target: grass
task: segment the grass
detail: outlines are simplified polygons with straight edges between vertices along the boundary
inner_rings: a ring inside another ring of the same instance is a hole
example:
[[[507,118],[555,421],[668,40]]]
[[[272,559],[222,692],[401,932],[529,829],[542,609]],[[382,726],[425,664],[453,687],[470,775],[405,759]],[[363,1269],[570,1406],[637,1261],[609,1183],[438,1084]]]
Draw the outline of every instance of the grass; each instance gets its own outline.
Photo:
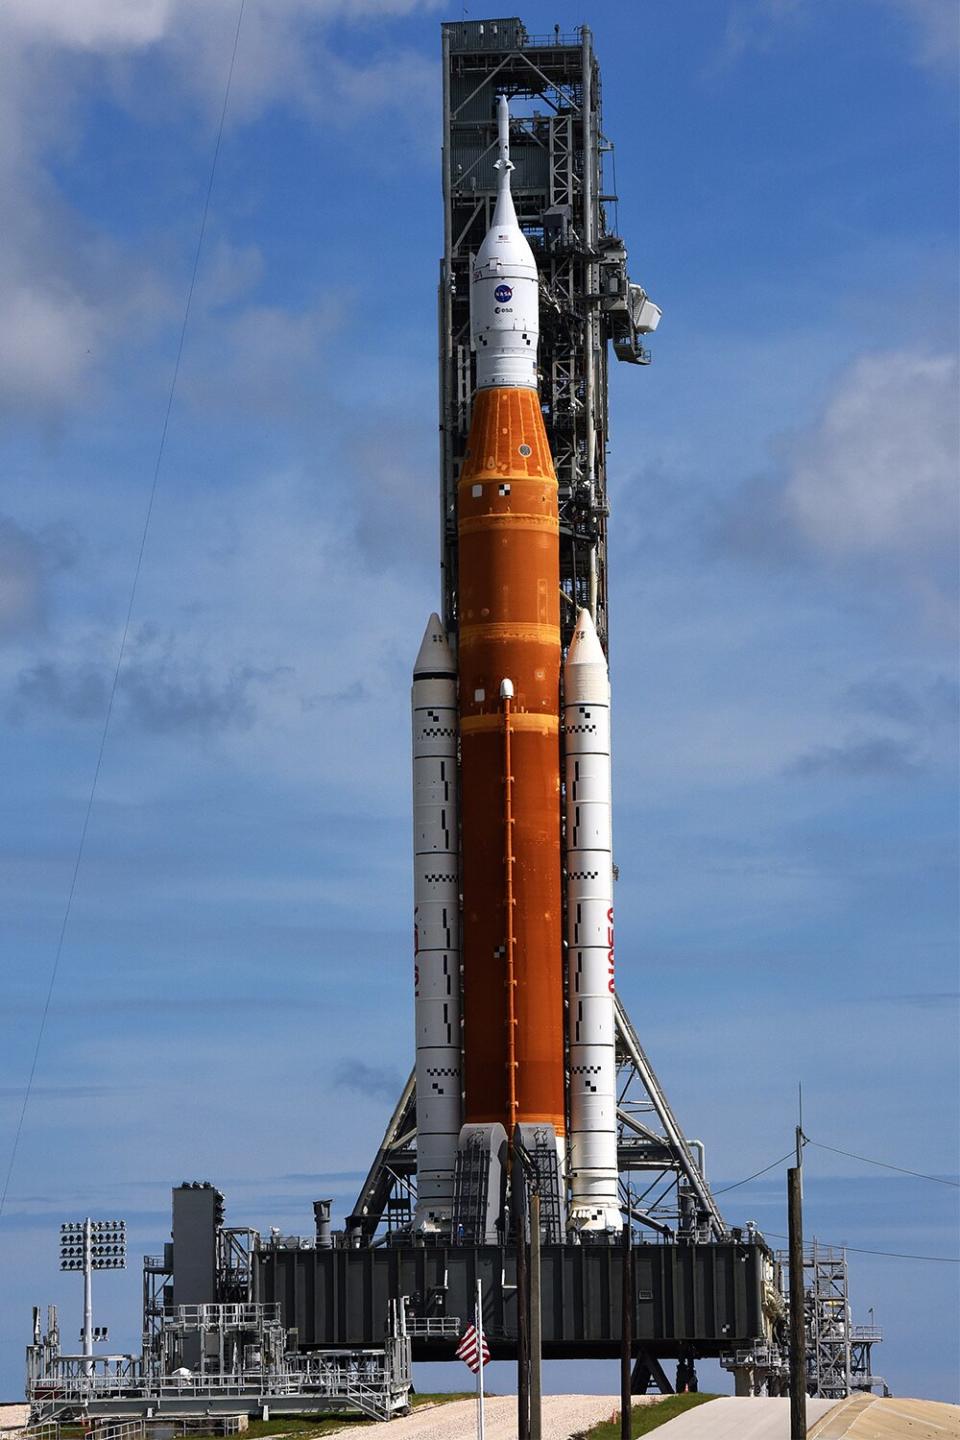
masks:
[[[475,1398],[475,1392],[448,1392],[416,1393],[411,1395],[411,1406],[416,1407],[431,1404],[443,1404],[463,1400]]]
[[[325,1419],[314,1416],[281,1416],[268,1420],[250,1420],[247,1430],[240,1432],[239,1440],[249,1436],[253,1440],[260,1440],[264,1437],[287,1435],[296,1437],[300,1440],[306,1440],[325,1435],[354,1423],[368,1423],[365,1418],[351,1414],[339,1414]],[[202,1436],[191,1433],[186,1440],[203,1440]]]
[[[689,1410],[718,1397],[711,1394],[694,1393],[668,1396],[652,1405],[634,1406],[632,1412],[632,1437],[641,1437],[651,1433],[664,1424]],[[620,1440],[620,1415],[618,1411],[614,1419],[602,1422],[587,1432],[583,1440]]]

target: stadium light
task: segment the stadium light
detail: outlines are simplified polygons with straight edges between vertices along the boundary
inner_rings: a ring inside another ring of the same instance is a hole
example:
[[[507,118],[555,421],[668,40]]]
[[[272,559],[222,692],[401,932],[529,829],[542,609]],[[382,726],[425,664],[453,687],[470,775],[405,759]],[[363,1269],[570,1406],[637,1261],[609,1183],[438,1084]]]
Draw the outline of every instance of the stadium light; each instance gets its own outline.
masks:
[[[60,1270],[82,1272],[84,1277],[84,1310],[81,1340],[84,1356],[88,1358],[84,1368],[87,1374],[92,1374],[93,1339],[106,1339],[107,1333],[106,1327],[92,1327],[92,1271],[97,1270],[126,1268],[126,1229],[124,1220],[93,1221],[88,1217],[80,1222],[66,1222],[60,1225]]]

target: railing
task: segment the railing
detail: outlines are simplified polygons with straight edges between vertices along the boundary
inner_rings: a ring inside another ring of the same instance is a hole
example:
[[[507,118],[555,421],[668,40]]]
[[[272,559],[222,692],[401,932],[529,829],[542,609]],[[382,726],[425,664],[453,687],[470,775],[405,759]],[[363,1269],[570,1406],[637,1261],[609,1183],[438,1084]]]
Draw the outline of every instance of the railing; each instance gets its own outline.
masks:
[[[40,1378],[31,1385],[31,1399],[36,1405],[49,1401],[89,1404],[108,1399],[153,1401],[157,1402],[195,1400],[208,1404],[215,1400],[256,1401],[256,1408],[274,1398],[324,1399],[354,1406],[374,1418],[385,1419],[405,1404],[409,1390],[409,1373],[403,1374],[382,1351],[357,1351],[308,1357],[304,1368],[245,1374],[169,1375],[147,1377],[79,1375]],[[93,1431],[85,1440],[140,1440],[142,1429],[126,1432],[118,1426]],[[53,1434],[38,1440],[58,1440]]]
[[[85,1433],[84,1440],[143,1440],[145,1432],[144,1422],[139,1420],[113,1423],[103,1426],[96,1426]]]
[[[463,1323],[459,1317],[451,1316],[417,1317],[407,1316],[405,1322],[406,1333],[413,1338],[454,1338],[460,1335]]]
[[[137,1384],[140,1371],[140,1358],[135,1356],[73,1355],[59,1354],[55,1360],[55,1372],[33,1377],[30,1382],[31,1390],[35,1384],[48,1383],[58,1385],[80,1379],[85,1381],[96,1379],[112,1384],[118,1381],[132,1380]]]
[[[195,1330],[210,1328],[214,1329],[229,1328],[253,1330],[280,1323],[280,1303],[241,1303],[186,1305],[165,1307],[163,1312],[168,1328]]]
[[[60,1422],[49,1421],[18,1427],[6,1428],[1,1432],[7,1440],[31,1440],[60,1440]]]
[[[523,48],[564,47],[580,47],[582,43],[582,38],[579,31],[575,31],[573,34],[555,33],[540,35],[526,35],[523,42]]]
[[[787,1364],[787,1357],[778,1347],[758,1344],[753,1346],[741,1348],[721,1354],[720,1363],[723,1368],[728,1370],[743,1367],[752,1367],[778,1371],[784,1369]]]

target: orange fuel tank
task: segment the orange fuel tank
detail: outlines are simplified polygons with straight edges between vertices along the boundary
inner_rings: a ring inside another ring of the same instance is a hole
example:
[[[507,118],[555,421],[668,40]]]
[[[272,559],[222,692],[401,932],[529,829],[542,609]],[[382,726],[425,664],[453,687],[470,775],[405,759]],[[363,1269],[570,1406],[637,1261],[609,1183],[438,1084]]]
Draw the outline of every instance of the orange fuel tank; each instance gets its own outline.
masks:
[[[476,392],[467,453],[458,486],[459,582],[459,698],[461,744],[465,1122],[536,1123],[550,1122],[560,1136],[564,1130],[564,1059],[559,745],[560,603],[557,486],[537,391],[522,387],[494,387]],[[515,688],[507,720],[499,696],[505,677]],[[505,796],[505,724],[509,724],[511,783]],[[513,948],[514,1004],[508,992],[508,950]]]

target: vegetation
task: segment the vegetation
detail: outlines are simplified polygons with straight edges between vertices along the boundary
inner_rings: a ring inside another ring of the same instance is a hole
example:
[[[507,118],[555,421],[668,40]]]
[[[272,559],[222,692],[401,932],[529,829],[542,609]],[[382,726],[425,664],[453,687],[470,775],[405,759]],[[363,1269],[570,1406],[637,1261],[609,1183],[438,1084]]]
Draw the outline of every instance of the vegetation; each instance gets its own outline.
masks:
[[[695,1393],[668,1396],[654,1404],[634,1406],[632,1412],[632,1437],[645,1436],[688,1410],[719,1397],[711,1394]],[[612,1419],[600,1423],[588,1432],[583,1440],[620,1440],[620,1415],[619,1410]]]
[[[468,1392],[450,1392],[416,1393],[411,1396],[411,1402],[413,1407],[431,1404],[442,1404],[450,1402],[475,1398],[475,1391]]]
[[[348,1425],[370,1423],[366,1418],[352,1414],[336,1414],[326,1418],[314,1416],[281,1416],[268,1420],[250,1420],[247,1430],[240,1432],[238,1439],[261,1440],[265,1437],[291,1436],[298,1440],[312,1440],[344,1428]],[[203,1440],[203,1438],[191,1432],[185,1440]]]

